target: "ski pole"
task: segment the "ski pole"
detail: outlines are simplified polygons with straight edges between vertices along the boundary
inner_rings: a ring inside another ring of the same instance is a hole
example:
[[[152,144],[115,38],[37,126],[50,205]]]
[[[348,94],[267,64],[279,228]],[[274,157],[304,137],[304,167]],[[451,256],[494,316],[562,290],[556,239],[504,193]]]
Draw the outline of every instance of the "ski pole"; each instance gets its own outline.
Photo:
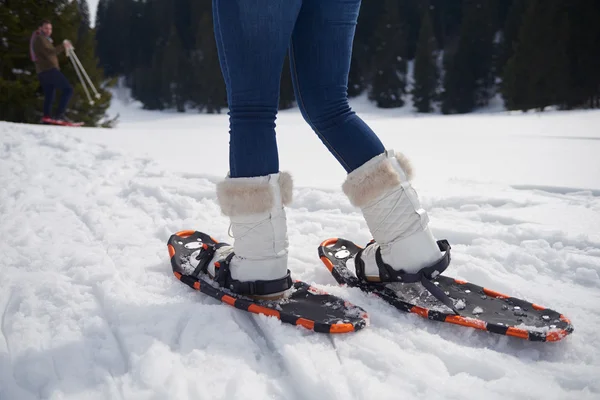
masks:
[[[73,48],[71,48],[70,51],[72,54],[76,62],[80,68],[84,75],[91,88],[94,93],[96,98],[99,99],[101,96],[96,89],[88,75],[86,71],[82,65],[80,61]]]
[[[67,57],[70,59],[73,66],[82,85],[88,99],[90,105],[91,105],[95,104],[91,97],[87,87],[84,81],[80,71],[74,59],[71,54],[71,50],[70,50],[68,51],[67,52]]]

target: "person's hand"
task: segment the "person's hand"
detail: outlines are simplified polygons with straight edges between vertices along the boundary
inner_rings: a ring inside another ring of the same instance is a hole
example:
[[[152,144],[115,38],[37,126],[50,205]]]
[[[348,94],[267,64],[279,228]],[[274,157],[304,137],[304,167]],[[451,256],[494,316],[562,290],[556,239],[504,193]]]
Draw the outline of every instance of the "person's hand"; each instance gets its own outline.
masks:
[[[69,40],[65,39],[63,42],[63,44],[65,48],[65,50],[70,50],[74,48],[72,44]]]

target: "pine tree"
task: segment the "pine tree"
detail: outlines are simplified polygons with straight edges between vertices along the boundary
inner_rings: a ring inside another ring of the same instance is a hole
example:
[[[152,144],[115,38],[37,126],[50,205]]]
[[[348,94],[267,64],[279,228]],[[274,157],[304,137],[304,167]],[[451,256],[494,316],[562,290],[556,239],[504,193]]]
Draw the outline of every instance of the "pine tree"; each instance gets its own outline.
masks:
[[[569,27],[568,17],[565,12],[566,0],[532,0],[525,14],[519,36],[518,47],[505,68],[502,89],[507,108],[512,109],[526,110],[535,108],[541,110],[551,105],[562,105],[567,101],[570,75],[567,50]]]
[[[401,22],[404,28],[405,38],[405,52],[404,56],[407,60],[411,60],[415,58],[417,49],[417,43],[419,38],[421,19],[422,13],[420,7],[422,0],[395,0],[398,4]]]
[[[427,113],[433,111],[432,105],[437,96],[437,91],[439,75],[437,64],[437,44],[433,32],[429,9],[425,8],[423,12],[414,68],[414,86],[412,91],[413,103],[417,111]]]
[[[502,30],[506,24],[507,19],[511,9],[515,1],[520,1],[518,0],[503,0],[495,2],[496,6],[495,10],[493,11],[494,17],[494,30],[497,32]]]
[[[376,39],[374,34],[380,16],[384,10],[382,1],[368,1],[362,2],[354,39],[350,71],[348,81],[348,96],[357,96],[365,91],[368,87],[373,75],[372,71],[374,66],[372,60],[376,45]]]
[[[95,54],[100,59],[101,66],[105,57],[106,33],[108,33],[106,13],[108,0],[99,0],[97,6],[96,10],[95,29],[95,37],[96,41],[95,48]],[[104,69],[104,73],[108,75],[106,69]]]
[[[374,62],[372,82],[369,93],[369,99],[375,102],[378,108],[391,108],[400,107],[405,104],[403,97],[406,93],[406,74],[407,70],[406,49],[406,28],[401,22],[397,0],[385,0],[384,12],[381,17],[380,23],[375,33],[376,46],[373,58]]]
[[[98,4],[98,14],[96,26],[97,36],[97,54],[99,58],[101,66],[107,76],[115,77],[121,75],[127,75],[133,70],[132,59],[132,51],[136,50],[136,43],[132,43],[132,20],[136,15],[139,8],[144,6],[144,2],[138,2],[134,0],[100,0]],[[152,36],[153,30],[145,26],[145,30],[135,34],[146,36],[146,40],[152,41]]]
[[[196,55],[194,67],[196,72],[194,96],[196,102],[200,110],[204,110],[208,113],[220,113],[221,109],[227,107],[227,97],[224,79],[220,67],[214,31],[210,0],[206,0],[199,3],[200,8],[195,15],[199,15],[198,22],[199,20],[198,29],[196,35]]]
[[[355,97],[361,94],[366,88],[366,73],[362,70],[363,64],[360,58],[356,55],[357,51],[353,51],[348,79],[348,97]]]
[[[183,58],[182,45],[176,30],[175,25],[172,25],[170,33],[164,45],[159,54],[160,66],[160,72],[163,79],[162,96],[165,100],[164,108],[175,107],[178,112],[184,112],[186,100],[185,97],[185,73],[182,68]]]
[[[0,2],[0,120],[23,122],[32,122],[39,118],[35,110],[40,110],[42,105],[40,94],[35,92],[39,86],[34,66],[29,57],[29,39],[33,30],[37,28],[41,20],[38,16],[28,12],[38,6],[35,0],[28,0],[16,1],[10,1]],[[52,4],[47,4],[41,12],[50,12]]]
[[[521,26],[524,15],[531,0],[513,0],[512,4],[508,12],[502,32],[502,39],[498,48],[498,54],[496,60],[496,69],[498,76],[502,76],[506,64],[513,55],[518,42],[519,31]]]
[[[83,36],[89,33],[91,24],[90,18],[89,7],[87,0],[78,0],[79,14],[81,19],[77,37],[78,40],[81,40]]]
[[[110,102],[110,95],[101,88],[102,74],[96,67],[96,62],[93,58],[93,34],[89,34],[85,39],[77,40],[82,18],[79,12],[77,3],[66,0],[49,0],[42,2],[34,0],[19,0],[0,3],[0,32],[4,32],[2,40],[5,44],[2,48],[0,67],[0,119],[21,122],[38,123],[42,115],[43,96],[34,65],[29,56],[29,42],[32,32],[38,28],[43,19],[50,19],[53,25],[53,40],[60,43],[64,39],[70,39],[74,45],[81,63],[101,94],[101,99],[92,106],[88,102],[73,67],[64,55],[58,56],[62,71],[74,88],[74,93],[66,112],[71,118],[83,121],[92,126],[103,123],[105,112]]]
[[[439,49],[444,49],[450,45],[453,39],[454,39],[459,35],[462,18],[462,0],[429,0],[429,3],[432,14],[432,19],[436,40],[439,46]]]
[[[282,71],[280,82],[280,88],[279,109],[282,110],[291,108],[295,103],[295,95],[292,81],[292,77],[290,68],[290,64],[289,55],[287,55],[285,59]]]
[[[571,0],[566,5],[569,21],[569,32],[567,50],[569,65],[570,85],[568,97],[566,104],[569,108],[579,107],[600,108],[600,22],[600,2],[591,0]]]
[[[100,61],[101,66],[107,76],[116,76],[111,55],[115,44],[113,40],[114,34],[114,29],[112,29],[114,21],[114,11],[113,13],[114,4],[114,0],[99,0],[97,8],[95,30],[96,28],[96,53]]]
[[[476,107],[486,105],[493,92],[493,76],[492,71],[494,31],[493,16],[494,3],[490,0],[464,0],[463,21],[456,48],[446,52],[444,62],[446,71],[443,96],[442,109],[443,113],[467,113],[473,111]]]

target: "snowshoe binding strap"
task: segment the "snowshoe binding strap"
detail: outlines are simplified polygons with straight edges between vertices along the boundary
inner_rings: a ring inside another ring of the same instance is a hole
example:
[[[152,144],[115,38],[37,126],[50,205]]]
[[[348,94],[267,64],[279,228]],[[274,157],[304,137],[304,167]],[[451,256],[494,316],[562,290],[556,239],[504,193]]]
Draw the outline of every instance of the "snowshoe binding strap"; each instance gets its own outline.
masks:
[[[198,277],[200,273],[207,273],[207,268],[215,253],[217,249],[224,246],[228,246],[228,243],[220,243],[210,244],[204,243],[202,247],[203,248],[195,258],[199,262],[192,274],[193,276]]]
[[[447,295],[432,282],[432,280],[446,270],[450,263],[450,252],[451,246],[447,240],[439,240],[437,243],[440,251],[445,253],[443,257],[433,265],[424,268],[415,273],[407,273],[403,270],[395,270],[389,265],[384,262],[382,258],[380,248],[376,249],[376,262],[379,269],[379,276],[382,284],[395,282],[408,283],[414,283],[419,282],[438,300],[448,307],[457,315],[459,314],[452,301]],[[362,250],[355,257],[356,276],[364,281],[368,281],[364,271],[364,263],[361,258]],[[373,245],[373,241],[366,246]]]
[[[289,269],[285,277],[279,279],[264,281],[260,280],[256,281],[241,282],[232,278],[229,267],[231,260],[235,254],[231,252],[226,259],[215,263],[215,276],[214,280],[222,287],[226,288],[239,295],[252,296],[264,296],[285,291],[292,287],[293,283]]]

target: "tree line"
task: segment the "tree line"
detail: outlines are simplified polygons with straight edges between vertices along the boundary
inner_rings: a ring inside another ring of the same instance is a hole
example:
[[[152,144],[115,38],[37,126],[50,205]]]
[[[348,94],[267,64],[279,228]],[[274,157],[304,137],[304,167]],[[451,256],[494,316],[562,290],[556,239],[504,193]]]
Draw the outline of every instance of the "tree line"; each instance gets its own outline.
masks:
[[[348,91],[350,96],[366,95],[379,108],[411,106],[417,112],[468,113],[485,106],[496,96],[500,96],[509,110],[543,110],[550,106],[566,109],[600,107],[600,0],[365,0],[362,4],[354,44]],[[95,26],[91,28],[87,0],[0,0],[0,119],[24,122],[39,122],[43,97],[29,54],[29,38],[44,17],[53,21],[55,40],[72,39],[79,57],[94,83],[106,83],[122,76],[134,98],[140,100],[147,109],[197,110],[210,113],[218,112],[227,107],[225,88],[219,65],[213,30],[211,0],[99,0]],[[68,110],[69,115],[90,125],[107,124],[105,112],[110,103],[110,93],[100,87],[102,99],[92,106],[88,104],[74,71],[63,59],[63,70],[76,90]],[[290,108],[295,104],[288,59],[282,71],[280,109]]]
[[[410,100],[418,112],[467,113],[485,105],[497,94],[501,95],[507,108],[513,110],[543,109],[551,105],[563,109],[600,107],[600,2],[591,0],[379,0],[363,1],[355,38],[348,95],[355,96],[365,93],[378,108],[402,107]],[[175,108],[180,111],[192,108],[215,113],[226,106],[225,88],[219,67],[213,34],[211,0],[100,0],[97,15],[97,53],[102,67],[108,76],[125,76],[133,95],[149,109]],[[287,59],[282,75],[280,108],[292,107],[294,99]]]

